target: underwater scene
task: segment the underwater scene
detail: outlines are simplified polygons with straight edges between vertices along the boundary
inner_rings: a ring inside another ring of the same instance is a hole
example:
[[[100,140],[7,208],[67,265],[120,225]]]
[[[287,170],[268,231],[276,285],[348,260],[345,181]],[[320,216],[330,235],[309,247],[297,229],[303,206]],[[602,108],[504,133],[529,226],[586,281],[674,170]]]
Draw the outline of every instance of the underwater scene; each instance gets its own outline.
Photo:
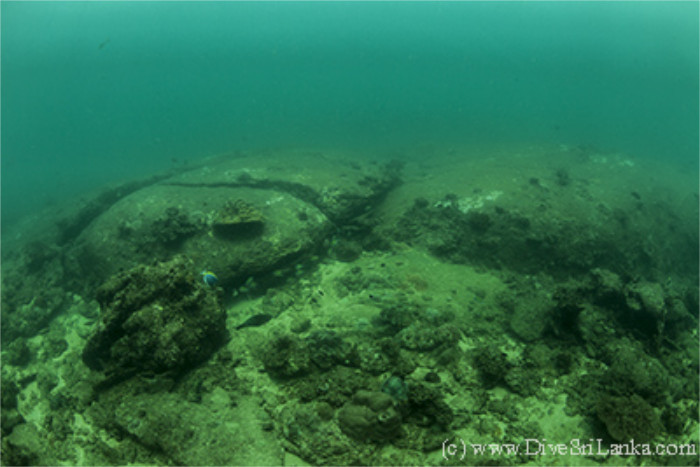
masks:
[[[1,465],[699,465],[699,160],[699,4],[695,2],[1,2],[2,128]]]

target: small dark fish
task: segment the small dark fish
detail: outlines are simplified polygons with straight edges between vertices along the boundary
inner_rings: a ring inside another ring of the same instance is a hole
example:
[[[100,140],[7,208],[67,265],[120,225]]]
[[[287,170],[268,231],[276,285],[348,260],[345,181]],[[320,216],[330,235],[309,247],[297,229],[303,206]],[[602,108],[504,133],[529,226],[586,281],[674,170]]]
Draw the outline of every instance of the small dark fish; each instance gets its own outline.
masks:
[[[236,327],[236,331],[246,327],[256,327],[264,324],[271,320],[273,316],[269,314],[263,313],[254,315],[238,326]]]
[[[98,45],[98,50],[100,50],[104,48],[110,41],[110,38],[107,38],[107,39]]]

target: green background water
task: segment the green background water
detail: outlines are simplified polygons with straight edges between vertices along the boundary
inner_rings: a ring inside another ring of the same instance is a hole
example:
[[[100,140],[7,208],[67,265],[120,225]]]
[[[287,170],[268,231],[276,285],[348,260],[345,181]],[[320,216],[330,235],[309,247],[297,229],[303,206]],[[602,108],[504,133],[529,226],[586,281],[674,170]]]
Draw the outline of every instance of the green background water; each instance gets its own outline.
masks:
[[[649,2],[435,3],[205,3],[171,2],[66,3],[2,2],[2,216],[5,223],[54,201],[113,180],[151,173],[183,161],[230,150],[276,146],[328,146],[344,148],[406,147],[427,142],[487,142],[516,141],[590,144],[643,157],[655,157],[696,168],[698,155],[698,3]]]

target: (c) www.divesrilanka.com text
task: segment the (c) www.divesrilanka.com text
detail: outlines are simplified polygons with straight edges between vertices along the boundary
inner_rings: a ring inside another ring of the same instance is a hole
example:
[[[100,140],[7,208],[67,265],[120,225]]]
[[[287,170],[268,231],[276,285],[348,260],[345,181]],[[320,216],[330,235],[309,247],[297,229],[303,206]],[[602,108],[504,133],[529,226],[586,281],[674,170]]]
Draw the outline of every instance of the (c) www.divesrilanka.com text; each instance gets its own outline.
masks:
[[[563,456],[567,455],[596,456],[606,456],[611,455],[628,456],[637,455],[686,456],[697,455],[697,447],[695,443],[685,444],[662,444],[636,443],[633,439],[628,443],[619,443],[605,444],[602,439],[589,439],[585,442],[579,439],[573,439],[568,443],[550,443],[545,439],[526,439],[519,443],[469,443],[462,439],[453,440],[447,439],[442,443],[442,455],[444,459],[455,458],[464,459],[468,453],[477,456],[513,456],[518,455],[537,456],[556,455]]]

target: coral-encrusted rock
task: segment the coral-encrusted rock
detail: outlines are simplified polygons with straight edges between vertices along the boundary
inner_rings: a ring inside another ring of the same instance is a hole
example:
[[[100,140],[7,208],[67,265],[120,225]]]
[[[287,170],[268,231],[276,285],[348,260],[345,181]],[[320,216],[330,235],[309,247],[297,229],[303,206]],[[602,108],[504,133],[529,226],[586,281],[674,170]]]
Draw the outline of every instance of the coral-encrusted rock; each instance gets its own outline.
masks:
[[[389,395],[381,392],[367,391],[361,390],[356,393],[352,402],[347,404],[339,411],[338,418],[340,427],[344,433],[353,438],[365,441],[381,442],[395,438],[401,434],[401,416],[394,406],[393,398]]]
[[[604,393],[598,400],[596,409],[599,419],[604,422],[609,433],[613,439],[622,442],[627,442],[631,440],[644,443],[649,441],[662,431],[662,425],[658,416],[651,405],[642,398],[635,394],[630,397],[615,397]]]
[[[139,264],[150,263],[154,259],[166,261],[180,254],[193,260],[196,270],[209,269],[219,277],[219,285],[225,288],[242,285],[249,277],[257,277],[284,267],[289,267],[318,247],[332,226],[318,209],[293,196],[271,190],[240,187],[157,185],[140,190],[114,204],[110,209],[92,222],[76,243],[74,266],[81,270],[80,275],[102,282],[120,270],[127,270]],[[250,223],[238,224],[231,206],[231,199],[245,199],[245,203],[258,209],[265,222],[247,234],[241,234]],[[177,219],[173,222],[162,222],[174,211],[177,206]]]
[[[266,369],[278,377],[286,378],[303,375],[309,372],[311,364],[311,353],[308,345],[297,336],[289,334],[276,337],[269,342],[262,357],[263,363]]]
[[[83,350],[83,360],[91,369],[103,371],[109,376],[118,380],[140,372],[162,373],[168,371],[176,373],[182,371],[207,359],[226,338],[225,313],[215,292],[197,281],[193,272],[194,265],[180,256],[171,261],[153,266],[141,266],[112,277],[97,290],[97,299],[102,310],[99,324]]]
[[[627,302],[628,307],[632,310],[645,312],[657,319],[662,319],[665,313],[665,304],[664,291],[660,284],[647,282],[630,283],[626,288]]]
[[[362,164],[355,158],[333,157],[329,154],[253,154],[249,157],[229,157],[211,161],[206,165],[113,197],[90,211],[84,220],[72,223],[73,227],[65,230],[68,247],[62,264],[65,269],[62,275],[72,281],[71,287],[91,295],[98,286],[113,274],[154,260],[167,261],[179,254],[192,259],[199,270],[208,269],[216,273],[220,286],[226,289],[239,287],[251,277],[259,279],[286,271],[290,275],[299,262],[312,261],[320,246],[339,225],[351,224],[367,214],[399,182],[397,165]]]
[[[264,222],[262,213],[252,205],[240,199],[226,202],[224,206],[218,214],[217,218],[213,224],[214,233],[224,238],[230,238],[254,236],[262,233]]]
[[[625,285],[626,308],[620,317],[620,321],[623,326],[633,329],[653,340],[658,339],[663,333],[667,312],[665,302],[665,294],[661,285],[657,283],[645,282],[636,282]]]

